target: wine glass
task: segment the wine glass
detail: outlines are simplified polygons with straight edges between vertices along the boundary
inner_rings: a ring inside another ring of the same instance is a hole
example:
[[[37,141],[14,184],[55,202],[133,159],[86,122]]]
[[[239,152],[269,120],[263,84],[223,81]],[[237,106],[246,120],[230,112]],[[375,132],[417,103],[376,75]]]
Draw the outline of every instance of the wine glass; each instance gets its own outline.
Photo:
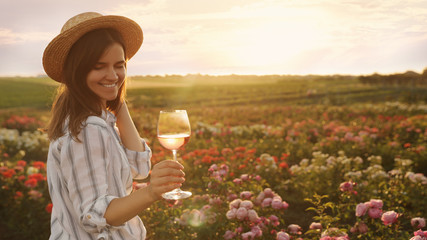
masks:
[[[190,122],[186,110],[162,110],[160,112],[157,127],[157,134],[160,144],[167,149],[171,150],[173,154],[173,160],[177,161],[177,150],[186,144],[189,140],[191,133]],[[179,187],[169,192],[162,194],[162,197],[166,199],[173,199],[175,200],[189,197],[193,194],[188,191],[182,191]]]

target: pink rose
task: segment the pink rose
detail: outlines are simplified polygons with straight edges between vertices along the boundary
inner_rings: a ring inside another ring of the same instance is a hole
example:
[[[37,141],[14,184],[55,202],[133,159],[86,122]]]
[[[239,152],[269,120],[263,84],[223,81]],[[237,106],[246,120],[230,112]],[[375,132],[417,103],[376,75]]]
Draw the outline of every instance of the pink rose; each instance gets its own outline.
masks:
[[[233,193],[231,195],[230,193],[227,197],[228,202],[229,201],[233,201],[233,200],[237,199],[237,195]]]
[[[222,203],[222,201],[220,197],[216,197],[209,199],[209,204],[214,205],[221,205]]]
[[[187,225],[189,218],[190,212],[187,208],[186,211],[185,209],[179,219],[179,223],[182,225]]]
[[[382,214],[382,210],[378,208],[369,208],[368,213],[368,215],[372,218],[377,219],[375,218],[380,218]]]
[[[292,224],[288,226],[288,231],[292,234],[301,234],[301,232],[302,228],[298,225],[296,224]]]
[[[238,220],[243,220],[248,216],[248,212],[247,208],[243,207],[240,207],[238,210],[237,208],[236,217]]]
[[[276,195],[271,199],[276,200],[282,201],[282,198],[278,195]]]
[[[262,201],[261,205],[262,207],[266,207],[270,206],[273,199],[271,198],[266,198]]]
[[[335,237],[334,240],[349,240],[349,237],[347,236],[338,236],[340,237]]]
[[[283,209],[287,209],[289,206],[289,204],[285,201],[282,202],[282,207]]]
[[[395,222],[396,222],[399,215],[394,211],[388,211],[383,214],[382,215],[381,220],[383,221],[384,225],[390,225]]]
[[[320,229],[321,231],[322,227],[321,223],[316,222],[312,222],[309,227],[309,229],[313,230],[316,229]]]
[[[271,199],[274,195],[273,192],[271,188],[266,188],[265,190],[264,188],[264,193],[266,197],[271,197]]]
[[[276,226],[280,225],[279,218],[277,216],[273,215],[272,214],[269,218],[270,222],[271,225]]]
[[[241,199],[237,199],[233,200],[233,201],[229,203],[229,207],[230,209],[233,208],[239,208],[241,201]]]
[[[359,233],[363,234],[367,232],[368,230],[368,226],[363,222],[357,222],[350,230],[350,232],[355,233],[359,232]]]
[[[213,179],[217,180],[218,182],[222,182],[222,180],[223,180],[221,176],[218,175],[220,174],[213,176]],[[215,173],[217,173],[216,171]]]
[[[290,240],[290,236],[285,232],[283,231],[279,232],[278,232],[276,236],[276,240]]]
[[[250,180],[249,179],[249,175],[247,174],[243,174],[240,176],[241,180],[246,181]]]
[[[345,182],[341,183],[339,187],[340,191],[345,192],[351,192],[353,189],[353,184],[350,180],[350,182]]]
[[[260,192],[258,196],[255,198],[254,203],[258,205],[260,205],[265,198],[265,194],[264,192]]]
[[[368,230],[368,226],[363,222],[360,222],[358,226],[358,231],[362,234],[363,234],[367,233],[369,229]]]
[[[240,204],[240,207],[244,207],[244,208],[248,209],[248,210],[253,208],[253,203],[251,201],[247,200],[243,200]]]
[[[426,226],[426,222],[424,218],[416,217],[417,218],[412,218],[411,220],[411,224],[413,227],[421,229],[422,228]]]
[[[240,185],[242,182],[243,181],[239,178],[235,178],[233,181],[233,183]]]
[[[236,234],[233,232],[229,230],[227,230],[223,236],[224,239],[226,240],[230,240],[234,238]]]
[[[251,228],[251,232],[254,233],[254,237],[261,237],[262,235],[262,231],[260,227],[259,226],[255,226]]]
[[[250,221],[254,223],[259,222],[260,219],[256,211],[252,209],[250,210],[248,210],[248,217]]]
[[[218,168],[219,167],[215,164],[214,164],[210,166],[208,170],[209,172],[213,172],[217,170]]]
[[[250,231],[250,232],[243,233],[241,236],[242,236],[242,240],[253,240],[255,238],[255,234],[254,233]]]
[[[252,195],[253,194],[249,191],[244,191],[240,193],[240,197],[243,199],[250,199]]]
[[[204,205],[201,209],[201,211],[206,211],[212,208],[212,206],[208,204]]]
[[[42,193],[36,190],[30,190],[28,193],[28,194],[32,200],[33,199],[36,200],[42,197]]]
[[[283,206],[282,199],[280,198],[275,197],[275,199],[274,197],[271,203],[272,208],[278,210],[282,208]]]
[[[356,214],[354,214],[358,217],[360,217],[365,215],[368,209],[368,205],[364,203],[359,203],[356,207]]]
[[[223,166],[222,164],[219,171],[218,171],[221,177],[222,176],[226,176],[228,174],[228,170],[229,170],[228,166],[227,166],[223,164]]]
[[[383,206],[383,201],[379,199],[371,199],[369,203],[371,208],[377,208],[381,209]]]
[[[276,227],[281,224],[280,223],[279,221],[271,221],[270,224],[275,227]]]
[[[214,224],[216,222],[217,218],[217,214],[215,213],[207,213],[209,214],[205,215],[205,218],[204,218],[207,223],[210,224]]]
[[[424,231],[421,230],[417,230],[419,231],[414,232],[414,236],[416,236],[427,237],[427,231],[422,232]]]
[[[227,211],[226,215],[227,219],[231,219],[229,220],[236,218],[237,209],[235,208],[230,209],[229,211]]]

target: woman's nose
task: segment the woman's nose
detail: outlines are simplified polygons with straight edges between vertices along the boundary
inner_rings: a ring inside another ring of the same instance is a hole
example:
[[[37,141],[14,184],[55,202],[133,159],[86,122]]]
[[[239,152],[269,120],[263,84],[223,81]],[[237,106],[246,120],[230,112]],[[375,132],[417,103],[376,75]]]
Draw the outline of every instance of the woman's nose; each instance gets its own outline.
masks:
[[[106,76],[108,80],[116,80],[118,79],[118,75],[115,69],[113,68],[109,68],[107,74],[107,76]]]

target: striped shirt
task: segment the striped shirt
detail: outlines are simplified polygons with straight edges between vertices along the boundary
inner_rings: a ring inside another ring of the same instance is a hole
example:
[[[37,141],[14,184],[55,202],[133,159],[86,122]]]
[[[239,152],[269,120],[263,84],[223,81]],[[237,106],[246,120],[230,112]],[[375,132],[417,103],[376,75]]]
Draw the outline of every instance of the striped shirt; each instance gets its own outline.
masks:
[[[50,143],[47,164],[47,178],[50,196],[53,204],[51,219],[51,232],[50,239],[145,239],[146,231],[141,219],[137,216],[120,226],[110,226],[103,217],[109,204],[113,199],[129,195],[132,190],[133,178],[147,178],[151,165],[150,161],[151,151],[144,140],[140,139],[145,146],[145,152],[138,152],[127,149],[122,145],[117,128],[115,126],[116,118],[111,112],[104,112],[101,117],[89,116],[78,137],[81,142],[76,141],[67,130],[65,135]]]

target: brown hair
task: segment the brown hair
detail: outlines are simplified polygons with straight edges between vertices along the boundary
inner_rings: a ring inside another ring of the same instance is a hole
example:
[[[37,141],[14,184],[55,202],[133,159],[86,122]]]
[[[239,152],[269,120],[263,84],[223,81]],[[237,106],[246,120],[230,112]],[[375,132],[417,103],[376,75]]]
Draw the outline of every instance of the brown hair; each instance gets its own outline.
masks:
[[[47,129],[48,136],[50,140],[55,140],[64,135],[67,127],[70,132],[72,137],[79,141],[78,136],[83,126],[85,120],[92,115],[101,116],[103,108],[101,100],[95,93],[91,91],[87,85],[86,79],[88,74],[93,68],[102,55],[108,47],[115,43],[120,43],[126,53],[126,50],[121,35],[116,31],[112,29],[97,29],[82,36],[72,47],[69,52],[65,62],[63,76],[64,80],[58,88],[56,97],[52,106],[52,116]],[[111,111],[116,112],[125,98],[126,79],[124,82],[120,88],[117,98],[111,101],[107,101],[107,109]],[[68,127],[64,124],[68,118]]]

